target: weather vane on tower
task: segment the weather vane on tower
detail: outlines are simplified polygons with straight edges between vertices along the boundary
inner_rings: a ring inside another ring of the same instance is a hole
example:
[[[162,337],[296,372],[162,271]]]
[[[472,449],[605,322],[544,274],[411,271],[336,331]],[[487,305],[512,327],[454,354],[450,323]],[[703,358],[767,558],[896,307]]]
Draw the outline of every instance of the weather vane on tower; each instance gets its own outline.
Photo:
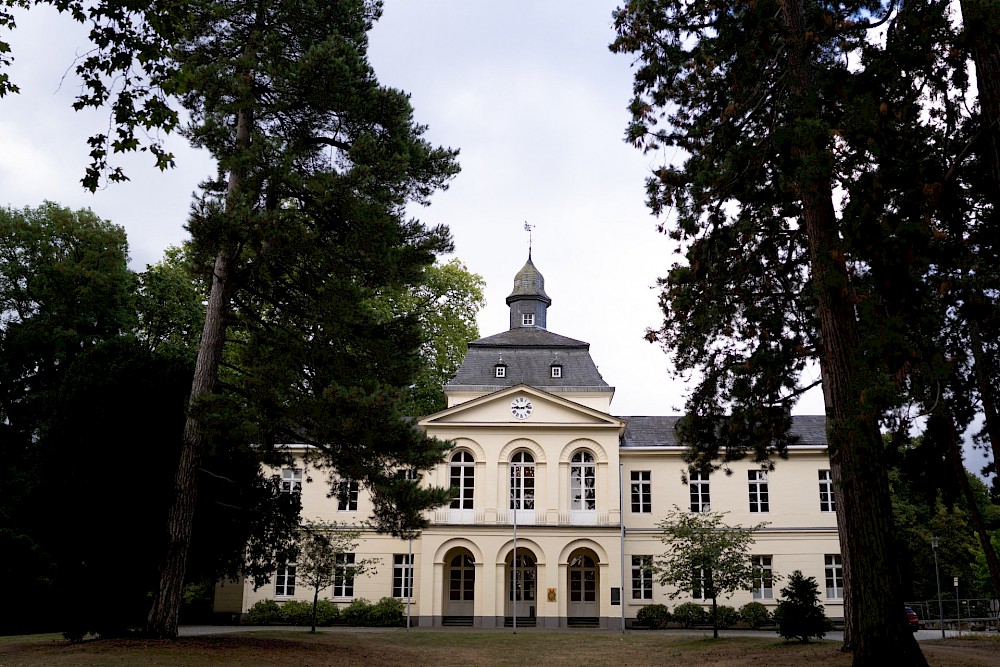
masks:
[[[525,221],[524,226],[525,231],[529,232],[529,260],[531,259],[532,239],[532,231],[536,225],[531,225]]]

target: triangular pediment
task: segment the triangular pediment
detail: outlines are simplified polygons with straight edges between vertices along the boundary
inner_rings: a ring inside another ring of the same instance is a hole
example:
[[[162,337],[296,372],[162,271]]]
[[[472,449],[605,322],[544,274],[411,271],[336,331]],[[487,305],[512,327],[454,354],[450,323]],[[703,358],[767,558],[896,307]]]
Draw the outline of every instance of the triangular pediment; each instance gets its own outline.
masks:
[[[561,396],[543,391],[529,385],[521,384],[472,399],[421,419],[419,425],[426,428],[436,425],[466,424],[470,425],[553,426],[575,425],[604,426],[622,429],[625,423],[616,417],[573,401]]]

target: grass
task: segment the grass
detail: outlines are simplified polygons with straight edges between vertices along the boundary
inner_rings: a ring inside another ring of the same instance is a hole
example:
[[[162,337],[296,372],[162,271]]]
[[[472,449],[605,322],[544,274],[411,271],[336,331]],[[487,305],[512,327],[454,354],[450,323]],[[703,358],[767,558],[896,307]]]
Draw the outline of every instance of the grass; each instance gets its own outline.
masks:
[[[669,632],[630,632],[624,635],[612,632],[554,631],[525,631],[515,635],[509,631],[431,631],[417,630],[365,631],[344,630],[313,634],[276,630],[183,638],[176,641],[129,639],[68,643],[55,634],[0,639],[0,666],[41,667],[105,667],[144,666],[259,665],[263,667],[307,667],[361,665],[374,667],[431,665],[435,667],[543,665],[547,667],[602,665],[619,667],[654,665],[697,667],[732,664],[777,667],[820,664],[831,667],[848,667],[851,657],[840,652],[838,642],[815,642],[807,645],[787,644],[775,637],[725,637],[718,640]],[[963,667],[1000,664],[1000,642],[949,642],[925,642],[922,647],[934,667]]]

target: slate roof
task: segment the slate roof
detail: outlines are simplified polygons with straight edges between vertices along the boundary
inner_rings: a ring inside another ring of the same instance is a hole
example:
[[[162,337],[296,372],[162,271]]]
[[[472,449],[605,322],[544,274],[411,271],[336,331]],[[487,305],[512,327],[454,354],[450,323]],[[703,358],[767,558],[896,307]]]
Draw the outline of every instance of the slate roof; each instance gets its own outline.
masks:
[[[604,390],[612,389],[600,374],[590,355],[588,343],[559,335],[537,327],[519,327],[469,343],[468,351],[454,378],[446,385],[445,390],[458,390],[464,388],[504,388],[522,383],[552,391],[561,388]],[[506,378],[495,378],[495,366],[502,361],[506,366]],[[554,363],[562,366],[561,378],[551,378],[551,367]]]
[[[678,446],[675,428],[680,416],[628,416],[619,418],[627,422],[625,430],[620,443],[622,447],[637,447]],[[799,444],[814,445],[826,445],[826,417],[821,415],[820,416],[792,416],[791,434],[799,438]]]

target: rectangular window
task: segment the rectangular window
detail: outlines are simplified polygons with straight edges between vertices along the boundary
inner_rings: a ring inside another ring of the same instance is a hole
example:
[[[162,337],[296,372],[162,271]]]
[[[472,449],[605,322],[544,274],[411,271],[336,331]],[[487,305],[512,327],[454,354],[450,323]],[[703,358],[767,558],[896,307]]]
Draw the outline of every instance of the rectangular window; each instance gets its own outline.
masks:
[[[412,597],[413,583],[413,558],[412,554],[395,554],[393,568],[393,589],[392,596],[398,598],[408,598]]]
[[[652,570],[652,556],[648,555],[634,556],[631,557],[632,565],[632,600],[652,600],[653,573]]]
[[[631,505],[633,513],[651,513],[651,471],[631,471],[630,474]]]
[[[693,572],[692,579],[692,588],[691,590],[692,598],[697,599],[706,599],[706,584],[705,569],[698,569]]]
[[[334,577],[333,592],[333,597],[353,597],[354,593],[353,588],[355,553],[336,554],[336,569]]]
[[[689,473],[690,503],[690,510],[693,512],[709,512],[711,509],[709,487],[709,474],[705,472],[694,471]]]
[[[281,473],[281,491],[287,493],[300,493],[302,485],[302,469],[284,468]]]
[[[551,365],[551,378],[562,378],[562,366],[558,365]]]
[[[295,592],[296,565],[293,564],[278,567],[275,580],[275,596],[293,596]]]
[[[357,481],[353,480],[339,480],[337,488],[338,511],[357,511],[358,507],[359,485]]]
[[[752,513],[760,513],[769,512],[768,484],[768,480],[766,471],[760,470],[748,470],[749,496],[749,511]]]
[[[522,313],[522,326],[534,326],[534,313]]]
[[[502,365],[497,365],[495,368],[495,378],[506,378],[506,366]]]
[[[818,470],[819,482],[820,508],[822,512],[835,512],[835,503],[833,491],[832,475],[830,470]]]
[[[843,597],[843,568],[841,556],[837,554],[825,556],[826,597],[830,599],[839,599]]]
[[[753,600],[768,600],[773,599],[773,579],[772,556],[754,556]]]

